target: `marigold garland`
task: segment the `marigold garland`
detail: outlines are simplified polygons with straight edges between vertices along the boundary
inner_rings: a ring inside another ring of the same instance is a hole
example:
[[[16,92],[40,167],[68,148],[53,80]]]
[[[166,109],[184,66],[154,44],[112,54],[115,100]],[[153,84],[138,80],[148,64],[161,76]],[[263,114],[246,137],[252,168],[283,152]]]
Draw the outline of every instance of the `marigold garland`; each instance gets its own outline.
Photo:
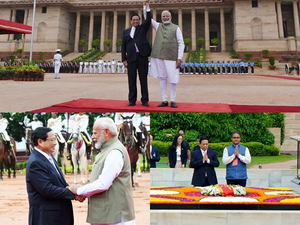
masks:
[[[201,194],[201,190],[199,188],[191,187],[150,187],[150,204],[241,204],[241,198],[252,198],[257,200],[257,202],[245,202],[248,206],[249,204],[272,205],[281,205],[279,204],[288,205],[300,205],[300,196],[296,194],[294,190],[287,188],[251,188],[245,187],[246,195],[242,196],[235,196],[239,198],[239,202],[226,202],[226,197],[221,197],[225,201],[215,202],[199,202],[200,200],[209,198],[213,198],[216,196],[208,196]],[[163,194],[164,191],[171,191],[175,194]],[[235,197],[230,198],[234,199]]]

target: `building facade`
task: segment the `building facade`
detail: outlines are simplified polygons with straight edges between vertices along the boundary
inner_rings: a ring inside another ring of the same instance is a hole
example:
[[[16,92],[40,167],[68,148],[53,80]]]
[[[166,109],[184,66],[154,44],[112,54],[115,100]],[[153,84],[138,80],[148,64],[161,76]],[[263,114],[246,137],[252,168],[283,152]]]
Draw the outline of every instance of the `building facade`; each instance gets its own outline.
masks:
[[[249,0],[151,0],[150,5],[154,20],[161,21],[160,15],[163,10],[169,10],[172,14],[172,22],[179,25],[183,33],[183,37],[192,39],[188,50],[196,50],[197,46],[197,38],[205,38],[205,48],[208,52],[212,48],[210,40],[214,38],[219,38],[218,51],[225,52],[234,49],[238,51],[260,51],[264,49],[271,51],[296,51],[300,49],[299,1],[289,0],[259,0],[255,1]],[[143,0],[37,0],[33,38],[33,52],[53,52],[58,48],[72,52],[79,52],[92,48],[92,40],[100,39],[100,49],[115,52],[119,51],[121,47],[116,44],[117,40],[122,38],[122,31],[130,26],[130,15],[135,12],[142,16]],[[33,0],[0,0],[0,18],[32,26],[33,16]],[[22,35],[0,35],[0,52],[13,52],[22,47]],[[25,52],[30,50],[31,35],[25,35]],[[154,43],[155,32],[151,29],[148,34],[149,43]],[[108,38],[112,41],[109,49],[103,44]],[[79,46],[79,41],[85,39],[87,46]]]

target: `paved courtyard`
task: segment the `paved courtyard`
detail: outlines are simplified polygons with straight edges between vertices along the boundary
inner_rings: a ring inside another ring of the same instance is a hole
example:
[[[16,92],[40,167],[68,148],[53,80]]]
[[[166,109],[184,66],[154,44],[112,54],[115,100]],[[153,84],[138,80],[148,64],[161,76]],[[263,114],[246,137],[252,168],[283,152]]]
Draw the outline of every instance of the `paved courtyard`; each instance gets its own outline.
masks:
[[[0,80],[0,88],[2,95],[0,107],[0,111],[9,112],[20,112],[33,110],[50,106],[51,105],[78,99],[83,98],[103,99],[110,100],[127,100],[128,91],[127,74],[60,74],[61,79],[54,79],[54,74],[45,74],[45,80],[32,82],[7,80]],[[177,88],[177,93],[176,102],[203,103],[217,103],[247,105],[259,105],[300,106],[300,80],[298,75],[283,75],[280,77],[286,77],[295,78],[299,80],[284,79],[276,77],[272,77],[256,75],[181,75],[179,84]],[[149,86],[150,106],[152,101],[161,101],[159,84],[159,80],[151,77],[148,80]],[[138,101],[140,98],[140,92],[138,89]]]

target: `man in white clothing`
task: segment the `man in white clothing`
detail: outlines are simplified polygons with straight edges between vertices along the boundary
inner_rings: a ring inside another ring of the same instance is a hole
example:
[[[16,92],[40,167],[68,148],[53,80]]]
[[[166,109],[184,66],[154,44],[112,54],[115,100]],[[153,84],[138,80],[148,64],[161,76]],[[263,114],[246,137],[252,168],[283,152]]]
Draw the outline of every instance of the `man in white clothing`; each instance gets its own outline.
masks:
[[[113,75],[116,71],[116,61],[113,59],[111,63],[111,73],[113,73]]]
[[[171,83],[170,84],[171,99],[171,107],[176,108],[177,104],[175,103],[176,93],[177,84],[179,83],[179,70],[182,60],[184,48],[184,45],[182,33],[179,27],[171,22],[171,13],[168,11],[163,11],[161,15],[162,23],[158,23],[152,19],[151,25],[156,31],[156,35],[151,54],[151,70],[149,71],[149,75],[156,78],[160,79],[160,86],[162,98],[162,103],[159,104],[158,107],[164,107],[168,106],[167,86],[167,82]],[[146,8],[144,5],[144,16],[146,19]]]
[[[103,61],[102,57],[101,57],[98,62],[98,73],[101,74],[103,70]]]
[[[59,74],[61,63],[63,61],[62,54],[61,56],[60,51],[62,50],[58,49],[55,51],[57,52],[54,56],[54,63],[55,77],[53,78],[58,79],[60,79]]]
[[[82,187],[76,185],[72,185],[68,187],[73,193],[82,196],[89,197],[88,211],[87,216],[87,222],[93,225],[135,225],[135,216],[134,207],[131,184],[131,172],[130,159],[126,149],[117,137],[117,128],[112,119],[103,117],[99,119],[94,123],[92,139],[95,141],[95,147],[101,150],[96,157],[90,177],[90,183]]]

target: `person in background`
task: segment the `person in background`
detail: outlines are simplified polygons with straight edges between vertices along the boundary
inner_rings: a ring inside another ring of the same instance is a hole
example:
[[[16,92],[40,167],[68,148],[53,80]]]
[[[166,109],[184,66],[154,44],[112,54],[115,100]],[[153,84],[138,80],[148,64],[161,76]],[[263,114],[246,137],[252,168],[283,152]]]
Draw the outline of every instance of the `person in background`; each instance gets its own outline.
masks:
[[[173,142],[169,149],[169,157],[170,168],[184,168],[186,167],[187,159],[187,151],[183,143],[183,139],[182,135],[178,133],[175,137]]]
[[[152,134],[151,136],[150,134],[150,168],[156,168],[156,162],[159,162],[160,161],[160,157],[158,149],[154,146],[152,146],[153,138]]]

